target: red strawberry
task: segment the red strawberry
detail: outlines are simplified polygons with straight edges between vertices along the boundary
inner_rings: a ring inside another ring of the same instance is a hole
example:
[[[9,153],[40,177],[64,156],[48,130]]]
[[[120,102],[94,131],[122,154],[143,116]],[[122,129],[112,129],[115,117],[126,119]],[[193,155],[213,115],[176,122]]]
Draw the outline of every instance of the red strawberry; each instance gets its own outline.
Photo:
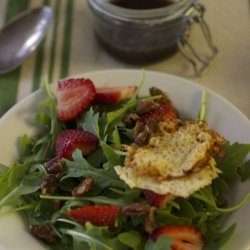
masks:
[[[204,238],[203,234],[199,230],[195,228],[190,226],[176,225],[170,225],[168,226],[164,226],[160,227],[153,232],[150,237],[150,239],[155,241],[158,237],[162,235],[166,235],[170,236],[173,240],[171,247],[174,250],[202,250],[204,244],[203,239]]]
[[[98,145],[98,140],[96,136],[86,131],[69,129],[62,132],[59,135],[56,142],[56,156],[60,158],[72,159],[72,155],[73,151],[77,148],[81,150],[84,155],[85,155],[96,149]]]
[[[122,101],[125,100],[129,99],[133,96],[137,89],[137,87],[135,86],[127,86],[125,87],[104,88],[96,88],[96,95],[94,100],[96,103],[105,104],[117,104]]]
[[[167,104],[160,103],[159,106],[140,116],[140,121],[144,123],[146,123],[149,119],[150,118],[155,118],[158,122],[162,122],[167,120],[170,119],[176,119],[177,117],[176,111],[170,106],[166,105]]]
[[[143,190],[143,193],[146,199],[148,200],[149,204],[158,208],[162,207],[163,205],[174,198],[174,196],[170,194],[162,195],[156,193],[150,190]]]
[[[74,119],[81,114],[86,107],[91,103],[95,96],[95,86],[91,80],[82,78],[83,79],[69,79],[63,80],[58,82],[58,86],[56,95],[57,101],[57,115],[58,119],[65,122]]]
[[[82,224],[86,224],[84,223],[89,222],[92,224],[96,226],[114,226],[114,224],[120,212],[120,208],[118,206],[114,205],[104,205],[96,206],[98,205],[94,206],[87,206],[78,208],[74,210],[69,210],[68,209],[67,214],[79,223]]]

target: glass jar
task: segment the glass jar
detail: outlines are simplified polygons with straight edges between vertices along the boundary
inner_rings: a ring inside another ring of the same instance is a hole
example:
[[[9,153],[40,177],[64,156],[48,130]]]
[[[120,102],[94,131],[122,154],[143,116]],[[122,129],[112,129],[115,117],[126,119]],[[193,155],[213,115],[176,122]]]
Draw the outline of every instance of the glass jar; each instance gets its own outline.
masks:
[[[203,14],[205,10],[202,5],[195,0],[176,0],[171,4],[161,8],[137,10],[122,7],[112,4],[107,0],[88,0],[88,3],[95,17],[94,19],[95,23],[94,28],[98,39],[105,48],[123,59],[135,62],[139,61],[143,62],[172,54],[180,50],[186,59],[195,67],[196,73],[198,73],[197,67],[193,65],[194,59],[184,53],[182,46],[186,43],[192,25],[194,21],[200,22],[204,22],[203,18]],[[210,48],[217,52],[212,42],[207,39],[211,37],[207,25],[204,25],[202,30],[209,33],[207,37],[204,33]],[[197,55],[194,52],[194,57]]]

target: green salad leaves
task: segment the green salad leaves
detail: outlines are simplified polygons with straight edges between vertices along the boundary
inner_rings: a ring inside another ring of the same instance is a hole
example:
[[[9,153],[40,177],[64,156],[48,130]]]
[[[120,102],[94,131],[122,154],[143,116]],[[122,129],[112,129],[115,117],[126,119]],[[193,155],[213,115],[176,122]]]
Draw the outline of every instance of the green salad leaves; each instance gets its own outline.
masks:
[[[47,243],[48,249],[64,249],[119,250],[171,250],[172,238],[163,235],[155,241],[150,240],[144,229],[144,222],[142,216],[131,219],[122,215],[114,228],[98,227],[88,223],[81,225],[69,218],[65,212],[69,209],[89,205],[116,205],[122,208],[128,204],[136,202],[147,203],[140,189],[130,189],[118,176],[114,170],[114,166],[123,164],[126,153],[120,150],[121,144],[128,144],[133,142],[134,135],[132,129],[122,121],[125,116],[136,108],[138,102],[142,100],[151,100],[160,98],[162,96],[151,96],[139,98],[137,93],[128,101],[116,107],[108,107],[92,106],[75,121],[69,124],[60,123],[56,117],[56,100],[48,85],[45,86],[47,98],[40,103],[38,113],[31,117],[31,123],[39,128],[39,133],[31,137],[24,135],[19,138],[20,160],[7,167],[0,164],[0,209],[10,205],[8,212],[15,212],[20,211],[26,215],[29,224],[38,225],[49,225],[54,231],[57,239],[52,243]],[[165,225],[190,225],[198,228],[205,234],[205,250],[218,250],[232,235],[237,226],[235,223],[223,232],[221,220],[223,215],[238,209],[250,199],[250,193],[237,204],[228,203],[227,195],[237,182],[246,181],[250,178],[250,161],[246,160],[250,150],[250,144],[228,143],[225,148],[225,157],[216,159],[217,166],[222,172],[219,177],[214,180],[212,184],[198,191],[186,199],[182,198],[177,198],[156,210],[155,228]],[[92,133],[97,136],[99,143],[98,149],[87,156],[83,156],[80,150],[74,150],[72,161],[64,159],[64,170],[57,174],[59,185],[54,195],[45,195],[41,193],[40,186],[43,179],[47,174],[43,165],[54,157],[54,151],[56,139],[59,133],[69,127],[81,129]],[[92,177],[95,183],[95,187],[82,197],[73,197],[70,193],[76,182],[87,177]],[[205,104],[206,94],[203,94],[202,105],[199,116],[200,121],[205,119]],[[55,210],[55,201],[60,203],[60,207]]]

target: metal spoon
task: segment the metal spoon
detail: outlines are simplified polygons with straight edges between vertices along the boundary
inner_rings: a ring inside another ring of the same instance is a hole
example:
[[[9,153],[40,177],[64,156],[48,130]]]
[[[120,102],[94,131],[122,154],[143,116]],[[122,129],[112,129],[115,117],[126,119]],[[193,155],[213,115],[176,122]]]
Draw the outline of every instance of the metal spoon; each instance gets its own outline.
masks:
[[[17,17],[1,30],[0,31],[0,74],[6,73],[18,67],[37,47],[44,37],[48,29],[50,23],[52,19],[52,11],[50,7],[41,7],[25,12]]]

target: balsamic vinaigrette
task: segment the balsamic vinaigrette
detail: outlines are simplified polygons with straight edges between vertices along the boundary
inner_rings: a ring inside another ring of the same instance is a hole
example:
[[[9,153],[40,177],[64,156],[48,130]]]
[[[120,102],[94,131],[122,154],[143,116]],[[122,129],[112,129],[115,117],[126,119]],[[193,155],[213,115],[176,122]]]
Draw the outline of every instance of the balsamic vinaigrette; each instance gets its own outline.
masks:
[[[109,0],[110,3],[124,8],[141,10],[146,9],[154,9],[158,8],[165,7],[174,3],[174,1],[172,0]]]

